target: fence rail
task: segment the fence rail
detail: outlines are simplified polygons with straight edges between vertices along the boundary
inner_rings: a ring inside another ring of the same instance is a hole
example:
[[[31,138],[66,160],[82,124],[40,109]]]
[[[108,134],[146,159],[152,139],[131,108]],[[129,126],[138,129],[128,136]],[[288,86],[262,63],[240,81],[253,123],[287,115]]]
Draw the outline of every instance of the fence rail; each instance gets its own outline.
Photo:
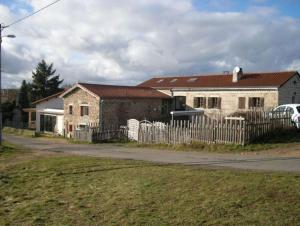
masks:
[[[252,142],[256,139],[273,131],[280,129],[288,128],[292,127],[291,116],[286,114],[271,115],[266,112],[248,114],[251,118],[250,120],[245,117],[229,117],[209,118],[205,116],[194,116],[191,121],[185,120],[173,121],[172,123],[163,125],[155,123],[141,124],[139,128],[138,137],[138,142],[142,143],[153,144],[163,143],[168,144],[186,144],[194,142],[215,143],[225,144],[230,143],[245,145]]]

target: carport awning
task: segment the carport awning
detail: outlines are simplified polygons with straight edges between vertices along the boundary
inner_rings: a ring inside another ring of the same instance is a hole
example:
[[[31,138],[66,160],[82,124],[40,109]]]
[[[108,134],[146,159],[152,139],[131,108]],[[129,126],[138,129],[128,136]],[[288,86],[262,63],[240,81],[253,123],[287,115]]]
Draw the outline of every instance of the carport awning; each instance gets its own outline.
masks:
[[[63,115],[64,114],[64,110],[58,109],[40,109],[42,110],[37,110],[37,112],[47,114],[59,115]]]

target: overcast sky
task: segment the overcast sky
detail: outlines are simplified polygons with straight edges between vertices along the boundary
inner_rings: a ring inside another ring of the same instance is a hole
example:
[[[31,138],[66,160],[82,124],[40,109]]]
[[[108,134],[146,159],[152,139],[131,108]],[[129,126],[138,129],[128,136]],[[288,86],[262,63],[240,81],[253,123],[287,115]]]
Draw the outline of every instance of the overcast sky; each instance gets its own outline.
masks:
[[[3,75],[3,87],[18,87],[23,79],[30,80],[34,69],[39,61],[45,59],[48,63],[53,62],[56,69],[68,85],[79,81],[110,84],[135,85],[153,76],[182,75],[214,73],[221,73],[226,70],[232,71],[235,65],[241,66],[245,72],[262,71],[293,70],[300,70],[300,0],[294,0],[197,0],[73,0],[63,0],[36,15],[24,21],[4,30],[4,34],[15,34],[17,39],[3,39],[2,47]],[[0,0],[0,23],[7,24],[54,1],[52,0]]]

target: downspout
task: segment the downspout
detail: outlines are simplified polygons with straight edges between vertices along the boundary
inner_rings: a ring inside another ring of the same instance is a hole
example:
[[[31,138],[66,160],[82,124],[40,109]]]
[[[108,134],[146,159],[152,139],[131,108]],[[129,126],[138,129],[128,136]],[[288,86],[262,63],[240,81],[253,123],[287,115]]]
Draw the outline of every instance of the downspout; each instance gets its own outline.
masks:
[[[100,101],[100,124],[101,130],[104,130],[104,101],[102,98]]]
[[[174,92],[172,88],[170,89],[172,100],[172,109],[171,110],[175,111],[175,107],[176,105],[174,96]]]
[[[174,112],[175,110],[175,102],[173,89],[172,88],[170,89],[172,100],[172,104],[173,106],[172,107]],[[173,127],[174,122],[174,118],[172,113],[171,115],[172,115],[171,124]],[[170,114],[172,112],[171,110]]]

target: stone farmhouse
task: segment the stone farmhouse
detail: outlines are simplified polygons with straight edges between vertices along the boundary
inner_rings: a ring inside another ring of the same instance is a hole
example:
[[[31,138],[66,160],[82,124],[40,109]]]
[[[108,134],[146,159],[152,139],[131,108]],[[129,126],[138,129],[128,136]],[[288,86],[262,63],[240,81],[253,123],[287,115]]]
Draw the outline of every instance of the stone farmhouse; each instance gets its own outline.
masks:
[[[169,112],[168,105],[168,101],[171,97],[163,93],[151,88],[145,87],[118,86],[82,83],[78,83],[60,95],[63,100],[64,106],[64,126],[66,134],[72,133],[74,129],[83,128],[91,124],[95,124],[105,126],[112,124],[122,124],[126,125],[127,119],[134,118],[140,120],[146,119],[151,120],[157,120],[168,116]]]
[[[261,73],[243,73],[242,68],[236,67],[232,74],[203,75],[187,76],[155,77],[138,85],[138,87],[151,87],[172,97],[174,101],[172,109],[179,111],[198,109],[203,109],[207,115],[211,114],[220,113],[226,115],[251,109],[262,109],[269,110],[281,104],[300,103],[300,77],[298,71]]]
[[[67,90],[35,102],[36,108],[30,109],[31,113],[36,112],[36,132],[50,132],[62,135],[71,135],[74,130],[87,127],[92,124],[104,126],[104,127],[112,124],[125,125],[127,120],[133,118],[140,120],[166,120],[170,119],[170,111],[182,111],[202,109],[207,115],[216,114],[230,115],[236,112],[242,112],[251,109],[260,109],[269,110],[281,104],[296,103],[300,103],[300,74],[296,71],[260,73],[244,73],[241,68],[236,67],[232,73],[212,75],[178,76],[166,77],[156,77],[142,83],[137,86],[121,86],[81,83],[76,84]],[[29,115],[29,119],[33,118]]]

